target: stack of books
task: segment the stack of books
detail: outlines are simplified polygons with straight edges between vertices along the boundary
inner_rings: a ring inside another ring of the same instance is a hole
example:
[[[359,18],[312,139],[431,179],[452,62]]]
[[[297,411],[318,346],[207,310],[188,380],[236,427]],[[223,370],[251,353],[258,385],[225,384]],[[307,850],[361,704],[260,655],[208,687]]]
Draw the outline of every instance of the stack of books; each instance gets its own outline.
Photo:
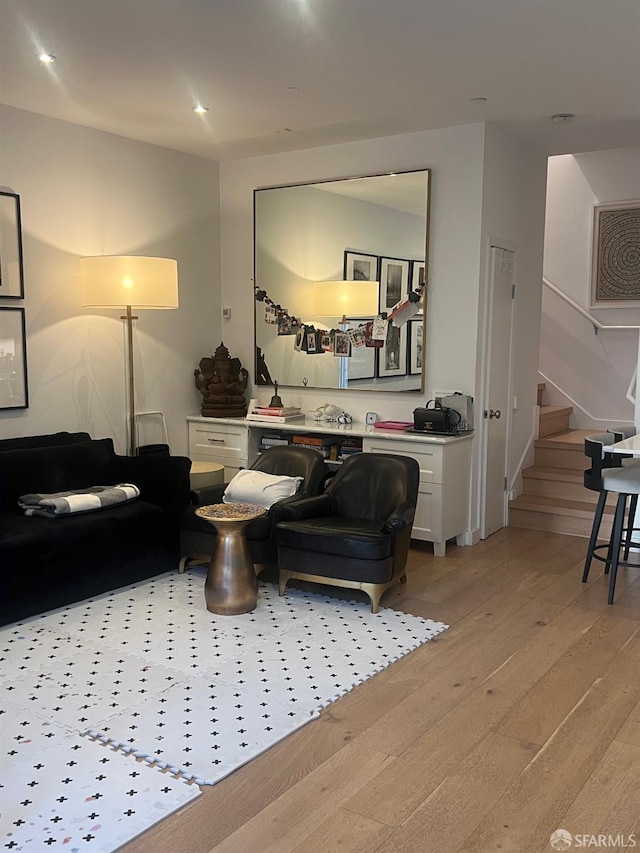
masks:
[[[285,407],[257,406],[245,415],[248,420],[272,423],[284,423],[293,420],[304,419],[305,416],[300,407],[295,407],[291,406]]]
[[[294,435],[292,439],[292,444],[299,447],[304,447],[312,449],[318,452],[326,459],[337,459],[337,446],[339,439],[328,436],[313,434],[307,434],[305,435]]]
[[[346,438],[348,439],[343,439],[341,443],[339,459],[344,460],[355,453],[362,453],[362,438]]]
[[[260,437],[259,449],[262,451],[275,446],[287,446],[290,442],[290,438],[285,436],[280,433],[266,433]]]

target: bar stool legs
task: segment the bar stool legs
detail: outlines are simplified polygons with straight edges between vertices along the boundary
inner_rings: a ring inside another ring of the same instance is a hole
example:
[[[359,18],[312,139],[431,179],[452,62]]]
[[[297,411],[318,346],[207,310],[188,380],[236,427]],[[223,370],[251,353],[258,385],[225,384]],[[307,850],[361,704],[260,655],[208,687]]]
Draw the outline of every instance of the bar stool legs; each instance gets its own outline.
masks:
[[[594,554],[605,506],[607,495],[607,491],[601,491],[599,496],[593,523],[586,558],[582,579],[582,583],[586,583]]]
[[[608,600],[608,604],[613,604],[614,593],[621,546],[627,495],[620,494],[617,501],[614,519],[611,542],[606,569],[610,569]],[[629,526],[631,529],[633,523],[631,520]],[[625,542],[625,551],[627,550],[627,546]],[[629,537],[627,537],[627,542],[629,541]]]

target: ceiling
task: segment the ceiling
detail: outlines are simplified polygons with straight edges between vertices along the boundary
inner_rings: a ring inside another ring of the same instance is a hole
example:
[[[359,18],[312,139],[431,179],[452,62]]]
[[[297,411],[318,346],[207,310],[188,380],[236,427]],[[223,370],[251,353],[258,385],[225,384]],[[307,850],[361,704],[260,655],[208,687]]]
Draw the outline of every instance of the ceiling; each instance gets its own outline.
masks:
[[[640,145],[640,2],[636,0],[0,0],[0,103],[207,158],[226,160],[482,121],[498,122],[552,154]],[[549,118],[556,113],[575,113],[572,123],[555,125]],[[56,56],[54,64],[42,65],[35,54],[44,50]],[[201,117],[192,111],[197,102],[210,109]]]

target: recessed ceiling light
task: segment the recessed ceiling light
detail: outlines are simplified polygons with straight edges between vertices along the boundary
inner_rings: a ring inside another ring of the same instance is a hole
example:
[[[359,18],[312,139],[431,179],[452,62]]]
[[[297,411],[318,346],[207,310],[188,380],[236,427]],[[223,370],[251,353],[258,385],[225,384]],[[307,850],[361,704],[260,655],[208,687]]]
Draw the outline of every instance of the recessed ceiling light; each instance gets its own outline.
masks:
[[[209,110],[209,108],[205,106],[198,104],[193,109],[194,112],[201,115],[207,113]]]
[[[50,64],[54,62],[56,58],[54,55],[44,52],[42,52],[36,55],[41,62],[45,64]]]
[[[574,119],[576,115],[569,113],[560,113],[550,116],[552,123],[557,124],[566,124],[571,123]]]
[[[470,98],[470,103],[476,104],[480,104],[488,102],[486,97],[475,97],[471,99]]]

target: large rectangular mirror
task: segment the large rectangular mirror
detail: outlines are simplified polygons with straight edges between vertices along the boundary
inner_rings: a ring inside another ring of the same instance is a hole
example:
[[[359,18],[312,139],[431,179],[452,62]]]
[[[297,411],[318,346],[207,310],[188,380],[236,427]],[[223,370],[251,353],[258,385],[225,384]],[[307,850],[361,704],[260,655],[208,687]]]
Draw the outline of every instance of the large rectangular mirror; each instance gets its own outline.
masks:
[[[254,225],[256,385],[265,385],[275,381],[281,386],[358,390],[422,392],[424,388],[426,327],[426,295],[419,314],[398,328],[388,325],[391,331],[382,347],[350,346],[350,358],[322,349],[323,331],[359,329],[427,281],[430,192],[430,170],[416,171],[259,189],[254,191]],[[341,283],[347,303],[340,317],[325,299],[321,285]],[[301,347],[294,319],[314,328],[313,349]],[[364,282],[378,282],[367,287]]]

